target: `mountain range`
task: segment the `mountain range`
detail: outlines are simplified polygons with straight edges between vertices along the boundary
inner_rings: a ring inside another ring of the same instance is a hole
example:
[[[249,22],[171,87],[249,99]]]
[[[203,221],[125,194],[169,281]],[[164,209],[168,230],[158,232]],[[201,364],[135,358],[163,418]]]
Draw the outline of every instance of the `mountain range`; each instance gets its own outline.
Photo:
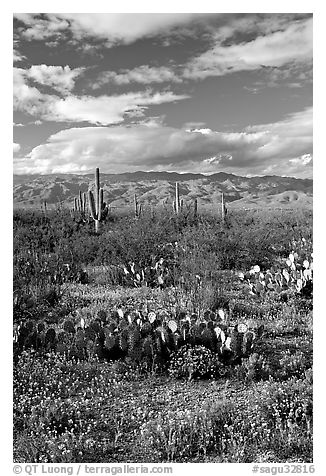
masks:
[[[113,207],[123,208],[132,206],[135,193],[138,201],[146,205],[155,205],[171,204],[174,199],[175,183],[179,182],[180,196],[185,203],[190,202],[197,198],[199,207],[211,207],[221,203],[221,193],[225,194],[224,199],[230,208],[312,208],[313,183],[312,179],[300,179],[291,177],[267,176],[244,177],[222,172],[210,175],[168,172],[139,172],[116,174],[100,174],[101,186],[104,190],[104,200]],[[46,201],[48,207],[53,207],[59,203],[72,208],[74,197],[78,197],[79,191],[84,192],[94,188],[94,175],[52,174],[54,175],[13,175],[13,202],[14,208],[39,208],[42,202]]]

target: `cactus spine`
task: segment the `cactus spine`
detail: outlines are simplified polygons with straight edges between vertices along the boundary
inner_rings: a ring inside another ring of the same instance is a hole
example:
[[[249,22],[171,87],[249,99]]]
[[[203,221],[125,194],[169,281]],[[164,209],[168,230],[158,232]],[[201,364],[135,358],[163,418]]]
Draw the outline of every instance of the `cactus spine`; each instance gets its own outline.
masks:
[[[95,223],[95,232],[98,233],[100,226],[100,222],[104,219],[106,215],[108,210],[107,210],[105,202],[103,200],[103,190],[100,186],[100,177],[99,168],[96,168],[95,173],[95,190],[94,195],[91,189],[88,193],[90,213]]]

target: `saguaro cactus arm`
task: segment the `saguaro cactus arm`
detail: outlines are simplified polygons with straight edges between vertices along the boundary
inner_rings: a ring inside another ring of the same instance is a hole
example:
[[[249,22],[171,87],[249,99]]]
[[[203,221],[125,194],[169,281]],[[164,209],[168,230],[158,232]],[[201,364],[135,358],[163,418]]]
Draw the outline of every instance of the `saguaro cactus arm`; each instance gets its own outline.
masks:
[[[103,209],[103,190],[101,187],[99,191],[98,204],[97,218],[100,222],[101,221]]]
[[[95,201],[94,196],[92,191],[90,191],[88,192],[89,206],[91,215],[94,220],[98,219],[97,218],[95,203]]]

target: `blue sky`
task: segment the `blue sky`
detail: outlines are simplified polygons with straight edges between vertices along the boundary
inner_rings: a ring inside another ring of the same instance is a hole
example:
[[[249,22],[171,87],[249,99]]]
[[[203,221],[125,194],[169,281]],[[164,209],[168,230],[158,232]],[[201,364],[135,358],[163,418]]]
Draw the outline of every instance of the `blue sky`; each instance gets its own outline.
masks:
[[[140,170],[161,170],[210,173],[222,171],[242,175],[285,175],[306,178],[312,178],[312,16],[308,14],[189,14],[113,14],[50,13],[44,14],[14,14],[14,173],[89,173],[98,165],[102,172],[115,173]]]

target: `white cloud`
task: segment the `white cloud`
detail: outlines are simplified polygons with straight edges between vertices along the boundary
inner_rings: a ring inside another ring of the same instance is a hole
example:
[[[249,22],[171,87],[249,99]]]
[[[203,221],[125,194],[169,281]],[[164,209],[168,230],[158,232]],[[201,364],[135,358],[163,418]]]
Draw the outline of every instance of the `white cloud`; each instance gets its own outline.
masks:
[[[211,134],[213,131],[211,129],[207,128],[198,128],[200,129],[194,128],[195,129],[189,128],[191,129],[187,129],[187,132],[198,132],[205,135],[207,134]]]
[[[26,86],[30,88],[28,84],[34,81],[35,82],[41,85],[49,86],[62,94],[66,94],[74,88],[76,78],[82,74],[85,68],[79,68],[71,69],[69,65],[63,67],[61,66],[50,66],[43,64],[39,65],[32,65],[29,69],[14,68],[14,85]]]
[[[168,91],[155,93],[150,90],[139,92],[110,96],[103,95],[98,97],[86,96],[74,96],[72,95],[61,98],[55,95],[43,94],[36,88],[28,84],[28,79],[30,75],[30,70],[26,70],[19,68],[14,68],[14,110],[21,111],[33,116],[37,116],[39,121],[40,119],[59,122],[89,122],[93,124],[99,124],[106,125],[118,123],[123,121],[125,115],[134,116],[142,116],[145,109],[152,105],[174,102],[190,97],[186,95],[178,95]],[[34,75],[42,79],[43,70],[37,69]]]
[[[313,155],[309,153],[310,154],[304,154],[297,158],[291,159],[290,162],[296,165],[302,165],[307,166],[307,165],[311,166],[312,164],[313,159]]]
[[[221,76],[239,71],[247,71],[259,69],[265,66],[270,67],[280,67],[290,63],[311,61],[312,55],[312,18],[291,23],[281,30],[260,36],[251,41],[225,46],[218,41],[214,47],[192,60],[185,69],[184,76],[193,79],[203,79],[209,76]]]
[[[22,32],[22,36],[29,40],[41,40],[60,34],[70,26],[68,21],[57,16],[58,15],[48,14],[46,15],[46,19],[40,18],[39,15],[31,13],[15,13],[14,17],[21,21],[25,23],[26,27]]]
[[[162,33],[166,34],[172,29],[178,25],[186,24],[198,15],[190,13],[61,13],[59,14],[46,14],[45,19],[40,19],[34,14],[15,14],[16,18],[24,22],[26,26],[23,35],[28,39],[45,39],[60,33],[64,30],[69,28],[76,39],[80,39],[86,36],[90,36],[106,40],[109,44],[121,42],[124,43],[130,43],[147,36],[157,35]]]
[[[52,104],[51,110],[47,112],[47,119],[57,121],[84,122],[84,121],[96,124],[106,125],[118,123],[123,121],[125,114],[139,116],[143,115],[143,111],[151,105],[155,105],[182,100],[189,97],[185,95],[176,95],[171,92],[153,93],[149,91],[144,92],[128,93],[123,95],[91,97],[92,96],[80,96],[82,97],[72,96],[58,100]]]
[[[13,152],[14,154],[20,151],[21,147],[20,144],[16,143],[13,143]]]
[[[16,48],[14,48],[13,53],[13,60],[14,64],[16,62],[20,62],[26,59],[26,57],[19,52]]]
[[[66,93],[70,91],[74,88],[75,80],[86,68],[79,68],[71,69],[69,65],[63,66],[50,66],[43,64],[40,65],[33,65],[27,70],[25,70],[27,77],[35,81],[40,84],[52,87],[54,89],[62,93]]]
[[[182,80],[172,69],[164,66],[158,67],[151,67],[147,65],[143,65],[130,70],[122,70],[117,73],[113,71],[102,72],[95,84],[94,87],[98,87],[104,84],[112,82],[121,85],[136,83],[147,84],[169,82],[181,82]]]
[[[86,34],[107,39],[111,42],[121,41],[125,43],[131,43],[142,37],[156,35],[162,32],[166,33],[172,28],[181,24],[187,23],[194,18],[194,14],[188,13],[126,13],[122,14],[118,13],[90,14],[76,13],[78,14],[61,14],[62,17],[67,19],[72,22],[72,29],[76,37],[85,35]]]
[[[24,161],[17,162],[15,169],[16,173],[47,173],[70,172],[75,173],[92,170],[95,166],[99,166],[103,172],[117,172],[132,171],[141,169],[210,172],[220,171],[249,174],[264,174],[273,172],[278,175],[289,173],[297,176],[311,174],[310,161],[294,162],[297,158],[312,153],[312,111],[309,109],[292,115],[281,121],[271,124],[254,126],[241,132],[232,133],[218,132],[207,129],[189,131],[166,126],[156,123],[127,126],[74,128],[62,131],[50,137],[47,143],[34,148]]]
[[[292,114],[282,121],[265,125],[253,126],[246,129],[249,133],[263,133],[268,134],[269,139],[267,143],[263,144],[257,151],[257,155],[263,159],[268,158],[271,160],[277,160],[278,157],[287,157],[289,160],[312,152],[313,122],[313,112],[312,108],[308,108],[303,111]]]
[[[220,15],[219,20],[222,23],[214,28],[210,26],[208,30],[216,43],[213,47],[190,61],[182,67],[175,68],[163,66],[157,67],[143,65],[130,70],[108,71],[101,74],[93,87],[95,88],[103,84],[112,82],[122,85],[133,83],[149,84],[167,81],[176,83],[181,82],[185,79],[198,80],[211,76],[222,76],[241,71],[248,71],[268,68],[268,83],[257,83],[256,93],[263,86],[275,87],[279,85],[280,81],[286,81],[289,87],[301,87],[303,83],[312,80],[312,18],[297,20],[290,14],[258,16],[248,14],[240,17],[229,15]],[[238,43],[234,39],[238,34],[256,36],[252,39]]]
[[[14,68],[13,75],[13,92],[14,96],[13,100],[14,110],[22,111],[27,113],[31,115],[46,113],[47,107],[46,101],[50,101],[51,97],[43,94],[36,88],[28,85],[26,78],[26,70],[19,68]]]

